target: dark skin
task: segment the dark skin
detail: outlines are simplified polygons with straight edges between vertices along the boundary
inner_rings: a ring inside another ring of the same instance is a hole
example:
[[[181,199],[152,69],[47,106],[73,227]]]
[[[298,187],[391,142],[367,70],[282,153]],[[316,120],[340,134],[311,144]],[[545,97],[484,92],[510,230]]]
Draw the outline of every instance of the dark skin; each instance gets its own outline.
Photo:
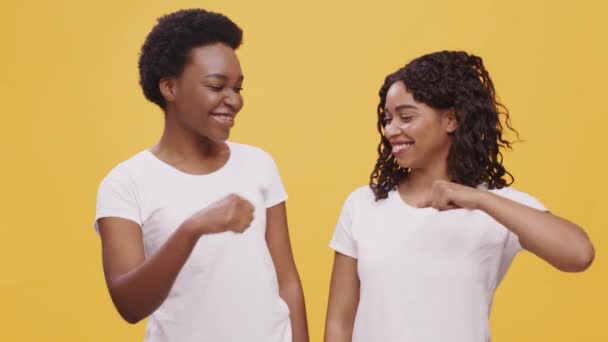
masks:
[[[400,166],[412,169],[406,179],[398,184],[397,189],[403,201],[414,207],[430,207],[440,210],[448,210],[460,208],[481,210],[517,235],[523,248],[533,253],[561,271],[570,272],[580,272],[586,270],[594,259],[594,248],[583,229],[574,223],[551,213],[534,209],[490,192],[454,183],[450,180],[447,163],[451,140],[450,135],[458,126],[453,110],[437,110],[415,100],[402,82],[397,82],[390,87],[387,93],[385,111],[387,115],[384,134],[391,144],[393,153]],[[351,341],[356,313],[359,301],[360,282],[357,271],[357,260],[336,251],[332,275],[325,333],[325,342],[344,342]]]
[[[240,93],[243,80],[240,64],[234,50],[224,44],[218,43],[192,49],[190,60],[179,77],[160,79],[159,86],[166,101],[165,112],[165,126],[160,142],[150,150],[156,157],[184,173],[200,175],[211,173],[221,168],[228,160],[230,152],[226,144],[235,117],[244,104]],[[102,246],[104,272],[109,292],[118,311],[127,322],[136,323],[153,313],[165,300],[177,276],[200,238],[205,235],[229,231],[243,233],[253,220],[254,206],[245,199],[233,194],[221,199],[200,210],[182,223],[158,251],[146,259],[144,255],[143,239],[140,226],[136,223],[122,218],[110,217],[100,219],[99,224]],[[302,287],[293,257],[288,230],[285,202],[266,209],[267,220],[266,240],[277,274],[280,295],[289,307],[294,342],[308,342],[308,331]]]

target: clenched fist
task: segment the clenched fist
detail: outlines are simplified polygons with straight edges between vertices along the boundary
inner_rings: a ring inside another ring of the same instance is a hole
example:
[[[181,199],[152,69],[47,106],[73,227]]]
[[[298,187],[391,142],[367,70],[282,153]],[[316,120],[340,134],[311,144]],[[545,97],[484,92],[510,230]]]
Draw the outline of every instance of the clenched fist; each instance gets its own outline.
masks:
[[[254,206],[247,200],[235,194],[230,194],[223,198],[212,203],[206,207],[195,213],[184,222],[192,232],[199,236],[230,231],[241,233],[249,227],[254,217]]]
[[[471,187],[447,181],[439,180],[434,182],[431,190],[426,200],[421,207],[431,207],[440,210],[446,210],[458,208],[473,209],[478,209],[481,198],[485,192],[481,190]]]

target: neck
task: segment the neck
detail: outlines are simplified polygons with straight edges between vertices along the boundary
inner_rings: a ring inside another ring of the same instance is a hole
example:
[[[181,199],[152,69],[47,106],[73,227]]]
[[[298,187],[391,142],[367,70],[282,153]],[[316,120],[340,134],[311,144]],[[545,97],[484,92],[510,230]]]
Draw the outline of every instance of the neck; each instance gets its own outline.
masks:
[[[225,142],[214,141],[180,125],[170,118],[173,116],[165,115],[165,123],[162,135],[158,143],[150,149],[157,157],[171,164],[186,163],[194,163],[203,162],[223,156],[228,150]]]
[[[447,164],[447,159],[442,159],[442,162],[440,162],[428,167],[422,168],[411,169],[407,176],[398,186],[398,190],[402,198],[406,201],[416,205],[424,201],[430,192],[435,181],[442,180],[451,181],[448,171]]]
[[[430,190],[430,189],[435,181],[442,180],[450,181],[446,163],[441,164],[443,165],[435,165],[437,166],[421,169],[412,169],[408,175],[406,179],[407,187],[413,189],[424,191]]]

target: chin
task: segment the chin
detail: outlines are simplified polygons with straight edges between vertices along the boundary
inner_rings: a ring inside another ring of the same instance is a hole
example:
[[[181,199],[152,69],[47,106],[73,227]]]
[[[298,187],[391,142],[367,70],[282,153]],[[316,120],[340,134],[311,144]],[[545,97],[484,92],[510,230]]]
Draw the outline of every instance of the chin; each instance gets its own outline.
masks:
[[[230,135],[230,132],[220,131],[216,132],[209,132],[209,133],[205,135],[208,139],[213,141],[215,142],[222,143],[228,140]]]
[[[223,141],[221,142],[228,140],[230,136],[230,134],[228,133],[224,134],[217,135],[217,139],[215,140],[219,141]]]
[[[402,168],[407,169],[412,168],[411,163],[406,162],[402,161],[401,161],[397,159],[396,162],[397,166],[398,164],[400,168]]]
[[[229,135],[223,135],[225,136],[211,137],[209,138],[215,142],[219,143],[223,143],[227,141],[229,139]]]

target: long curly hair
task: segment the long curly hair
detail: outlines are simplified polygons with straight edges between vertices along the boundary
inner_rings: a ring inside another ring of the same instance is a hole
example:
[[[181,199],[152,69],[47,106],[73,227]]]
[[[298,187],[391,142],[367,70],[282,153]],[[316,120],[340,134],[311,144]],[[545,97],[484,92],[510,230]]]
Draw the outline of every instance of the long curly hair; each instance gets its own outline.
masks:
[[[518,136],[517,132],[511,125],[509,113],[506,107],[497,101],[494,85],[480,57],[461,51],[442,51],[425,55],[415,59],[395,72],[387,76],[379,92],[380,100],[377,109],[377,129],[381,138],[377,149],[378,157],[370,179],[370,186],[375,195],[376,201],[387,198],[390,191],[395,189],[399,182],[407,177],[410,170],[399,167],[392,153],[392,148],[388,140],[384,135],[384,128],[387,123],[384,111],[387,92],[391,85],[397,82],[403,82],[416,101],[424,103],[433,108],[442,110],[450,109],[454,111],[458,125],[456,129],[451,135],[452,142],[447,161],[449,176],[453,182],[473,187],[484,184],[490,189],[500,188],[513,184],[514,178],[502,165],[503,159],[501,148],[511,148],[512,143],[503,136],[503,124],[500,117],[503,116],[504,125]]]

